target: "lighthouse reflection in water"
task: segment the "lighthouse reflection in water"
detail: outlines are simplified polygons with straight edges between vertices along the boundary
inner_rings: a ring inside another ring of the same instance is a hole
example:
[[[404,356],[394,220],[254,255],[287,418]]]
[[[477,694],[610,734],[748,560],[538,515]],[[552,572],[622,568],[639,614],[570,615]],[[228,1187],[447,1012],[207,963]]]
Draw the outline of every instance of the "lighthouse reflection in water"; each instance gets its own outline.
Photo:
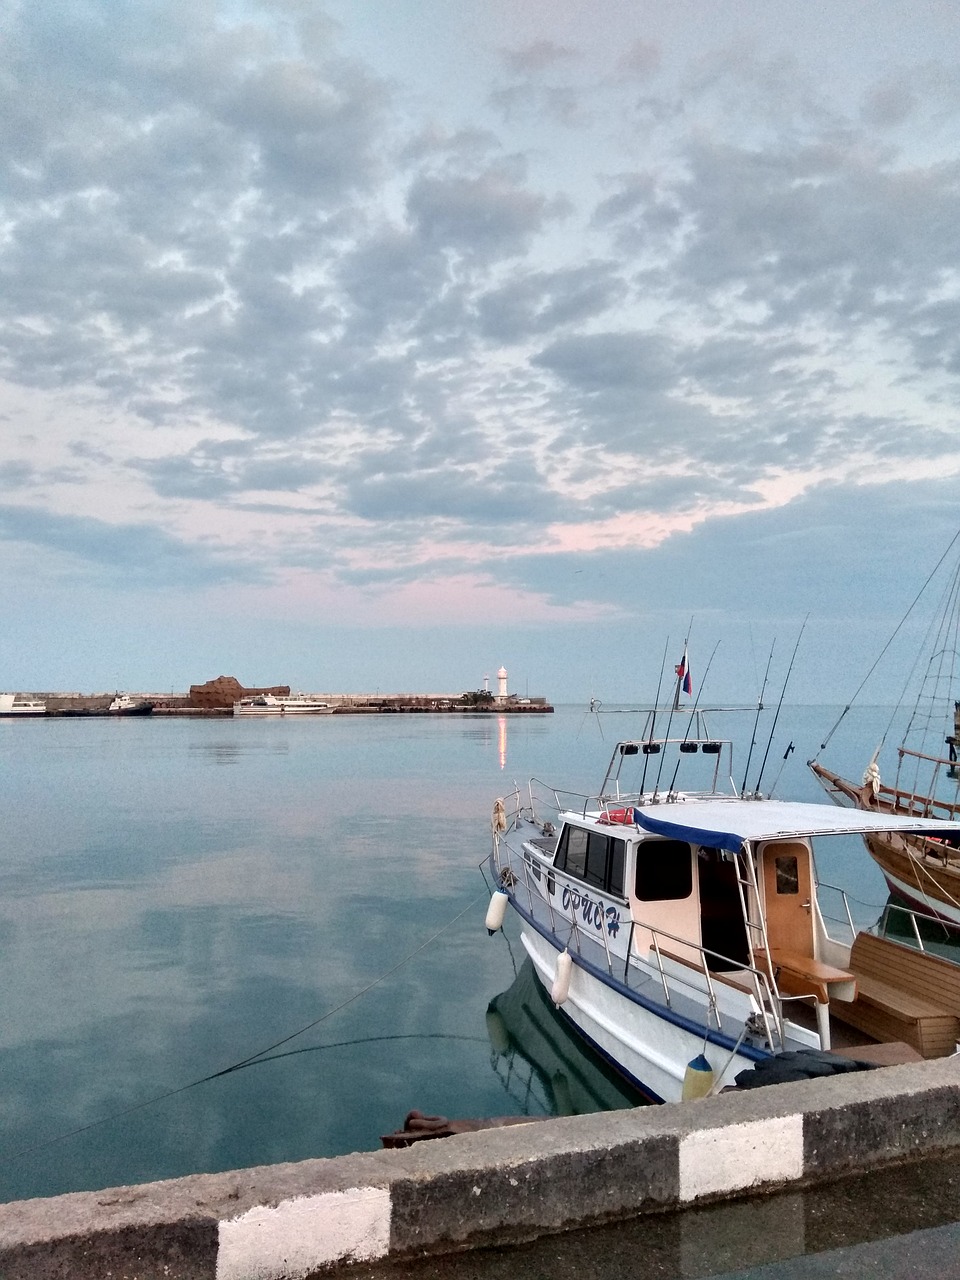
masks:
[[[646,1104],[646,1100],[584,1043],[552,1005],[535,975],[531,961],[526,958],[510,988],[490,1001],[486,1017],[493,1067],[510,1099],[510,1113],[529,1115],[570,1115],[629,1108]]]

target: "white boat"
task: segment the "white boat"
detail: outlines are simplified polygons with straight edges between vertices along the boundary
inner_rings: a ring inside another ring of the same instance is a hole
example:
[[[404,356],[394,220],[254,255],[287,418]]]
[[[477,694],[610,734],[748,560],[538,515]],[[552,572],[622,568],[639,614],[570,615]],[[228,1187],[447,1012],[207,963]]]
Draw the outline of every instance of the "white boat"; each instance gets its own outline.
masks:
[[[813,845],[823,838],[880,831],[960,836],[960,824],[773,799],[717,789],[722,755],[733,775],[732,746],[707,734],[701,713],[690,713],[690,731],[681,738],[654,737],[656,717],[677,716],[676,706],[650,712],[643,737],[617,743],[600,791],[593,798],[546,790],[537,782],[494,805],[491,869],[497,886],[486,915],[488,931],[499,928],[508,905],[521,919],[521,939],[542,985],[579,1033],[632,1083],[654,1101],[674,1101],[731,1086],[738,1074],[785,1051],[829,1051],[833,1044],[904,1040],[925,1057],[953,1052],[960,1029],[960,996],[934,1027],[912,1017],[918,1003],[913,978],[898,978],[916,960],[935,986],[937,965],[947,965],[960,985],[960,968],[865,931],[856,934],[848,908],[842,937],[830,936],[821,908]],[[663,770],[668,755],[697,774],[698,790],[678,791],[673,761]],[[896,990],[878,1015],[878,967]]]
[[[25,697],[24,695],[13,693],[0,693],[0,717],[29,717],[44,716],[46,712],[46,704],[42,701]]]
[[[232,714],[242,716],[333,715],[333,708],[328,704],[301,694],[293,696],[280,696],[264,694],[245,697],[234,703]]]

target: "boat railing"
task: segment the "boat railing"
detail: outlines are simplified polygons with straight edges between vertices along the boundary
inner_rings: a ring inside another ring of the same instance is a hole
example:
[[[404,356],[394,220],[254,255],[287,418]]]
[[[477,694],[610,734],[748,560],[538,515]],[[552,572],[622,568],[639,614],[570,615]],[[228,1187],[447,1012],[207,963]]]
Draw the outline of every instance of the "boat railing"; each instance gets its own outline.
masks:
[[[942,919],[913,909],[890,900],[885,905],[873,930],[880,936],[895,941],[904,942],[904,926],[917,950],[925,951],[931,942],[951,943],[955,945],[960,942],[960,927]],[[922,932],[924,928],[930,933],[937,934],[936,938],[924,938]]]
[[[880,784],[880,794],[891,797],[898,811],[906,810],[914,816],[931,817],[946,820],[955,820],[960,806],[957,802],[938,799],[935,792],[939,784],[941,770],[946,769],[950,777],[956,779],[957,762],[901,746],[898,750],[896,785]],[[923,792],[914,789],[904,789],[900,787],[901,773],[908,759],[925,762],[933,766],[931,779]]]
[[[658,928],[642,922],[635,922],[631,927],[631,936],[628,956],[635,954],[633,934],[634,929],[651,935],[651,949],[655,954],[666,1005],[671,1006],[670,983],[686,987],[698,993],[706,992],[708,999],[708,1017],[712,1016],[719,1031],[721,1023],[715,973],[710,967],[709,960],[723,964],[726,972],[736,972],[739,978],[748,979],[751,988],[750,992],[757,1004],[767,1043],[774,1049],[778,1043],[783,1048],[784,1034],[781,1014],[778,1007],[779,996],[775,994],[768,972],[754,965],[735,961],[729,957]],[[704,987],[691,978],[686,978],[682,967],[687,961],[678,961],[670,954],[669,946],[662,946],[662,940],[679,946],[694,954],[698,963],[691,964],[691,973],[703,978]],[[675,961],[667,974],[664,958]]]
[[[849,935],[842,938],[836,938],[828,932],[828,940],[850,946],[860,928],[855,924],[848,896],[845,890],[838,886],[820,881],[817,887],[817,898],[824,923],[839,925]],[[838,905],[837,909],[842,911],[842,916],[837,916],[828,911],[824,898],[824,892],[830,897],[831,901],[835,899]]]

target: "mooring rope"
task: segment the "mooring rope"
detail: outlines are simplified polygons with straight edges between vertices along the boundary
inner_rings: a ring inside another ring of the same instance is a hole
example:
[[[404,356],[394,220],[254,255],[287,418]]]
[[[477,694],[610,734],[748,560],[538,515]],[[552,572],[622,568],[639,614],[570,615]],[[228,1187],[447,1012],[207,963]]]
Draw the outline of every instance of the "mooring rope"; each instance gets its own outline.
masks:
[[[180,1086],[175,1087],[105,1116],[5,1156],[0,1161],[0,1167],[112,1122],[252,1065],[268,1060],[267,1055],[331,1018],[396,973],[445,932],[476,907],[486,894],[477,896],[464,908],[388,970],[320,1016],[292,1033],[229,1066]],[[335,1046],[313,1046],[318,1049]]]

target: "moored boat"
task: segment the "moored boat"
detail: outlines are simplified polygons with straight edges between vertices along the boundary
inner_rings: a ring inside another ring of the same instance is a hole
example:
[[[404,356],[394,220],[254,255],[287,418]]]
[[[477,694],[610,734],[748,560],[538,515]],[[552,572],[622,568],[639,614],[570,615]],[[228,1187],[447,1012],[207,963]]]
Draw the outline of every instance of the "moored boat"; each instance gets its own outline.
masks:
[[[151,714],[154,708],[153,702],[143,699],[139,699],[127,694],[117,693],[107,708],[107,713],[111,715],[130,716],[143,716]]]
[[[920,665],[920,683],[897,750],[892,783],[881,777],[889,762],[883,758],[884,742],[874,751],[860,782],[847,778],[815,759],[807,763],[828,794],[836,803],[891,816],[923,817],[951,821],[960,820],[960,773],[957,754],[960,747],[960,672],[956,669],[960,653],[960,559],[949,569],[949,579],[941,595],[941,607],[928,632],[929,655]],[[917,911],[960,928],[960,843],[954,839],[888,832],[865,833],[866,848],[881,871],[891,893]],[[949,553],[944,554],[907,614],[936,578]],[[955,535],[948,552],[960,538]]]
[[[0,717],[11,718],[46,716],[46,704],[40,700],[16,693],[0,693]]]
[[[617,743],[602,785],[594,797],[544,790],[539,783],[495,803],[490,868],[497,886],[487,914],[487,929],[497,930],[509,905],[521,920],[521,940],[542,985],[579,1033],[632,1083],[654,1101],[675,1101],[732,1085],[739,1073],[779,1053],[867,1041],[906,1041],[927,1057],[952,1053],[960,1027],[960,968],[868,932],[832,937],[820,905],[814,847],[827,838],[885,832],[960,840],[960,823],[772,799],[718,787],[722,755],[732,778],[732,744],[707,733],[702,713],[690,713],[690,729],[681,737],[655,736],[656,717],[677,716],[677,705],[651,710],[644,735]],[[940,964],[956,972],[957,988],[928,1019],[916,1015],[918,986],[936,985]],[[675,784],[682,764],[698,773],[696,788],[682,791]],[[881,994],[893,985],[893,1001]]]
[[[265,694],[247,696],[234,703],[233,710],[234,715],[244,716],[328,715],[333,713],[333,708],[328,704],[301,694],[290,696],[281,696]]]

